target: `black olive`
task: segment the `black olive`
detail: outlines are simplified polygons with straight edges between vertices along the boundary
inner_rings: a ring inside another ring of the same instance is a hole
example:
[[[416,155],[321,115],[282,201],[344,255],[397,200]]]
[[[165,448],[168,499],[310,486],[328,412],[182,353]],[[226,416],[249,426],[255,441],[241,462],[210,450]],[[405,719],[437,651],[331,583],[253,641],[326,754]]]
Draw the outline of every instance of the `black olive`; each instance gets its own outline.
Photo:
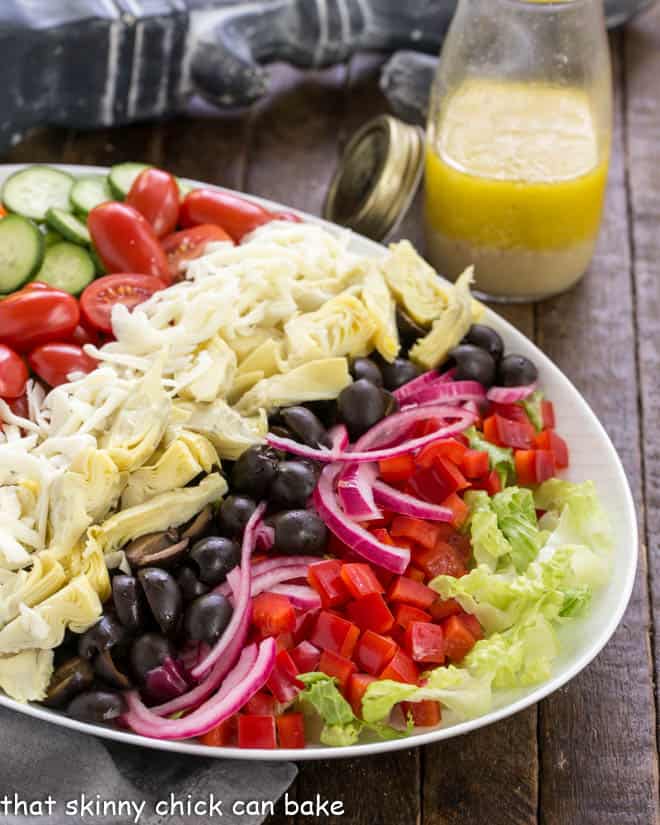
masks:
[[[231,484],[233,489],[240,493],[247,494],[256,499],[260,499],[266,497],[277,470],[278,464],[278,454],[269,447],[261,445],[255,445],[244,451],[234,465],[231,476]]]
[[[420,374],[419,368],[409,360],[401,358],[397,358],[391,363],[383,361],[381,368],[385,389],[392,391],[414,379]]]
[[[538,378],[538,370],[532,361],[521,355],[512,354],[504,357],[499,364],[497,375],[497,381],[498,385],[506,387],[522,386],[534,383]]]
[[[305,506],[316,485],[317,477],[315,469],[307,462],[292,460],[281,463],[276,477],[271,487],[270,501],[273,506],[285,509],[293,509]]]
[[[46,696],[42,703],[50,707],[64,707],[74,696],[90,687],[93,682],[94,676],[93,669],[87,660],[81,657],[75,657],[66,661],[55,670],[51,677]]]
[[[188,602],[207,592],[209,588],[206,584],[202,583],[191,567],[184,566],[179,573],[177,577],[177,582],[180,588],[184,602]]]
[[[159,568],[151,567],[140,570],[138,577],[153,616],[162,631],[166,635],[172,633],[176,630],[181,615],[182,605],[182,594],[176,581],[170,573]]]
[[[351,440],[356,440],[385,416],[386,408],[386,401],[381,388],[364,379],[360,379],[347,387],[341,392],[338,398],[338,406],[340,415],[348,430]]]
[[[256,509],[256,504],[253,499],[240,495],[230,495],[224,499],[221,505],[218,516],[218,524],[222,533],[232,537],[240,537],[242,534],[249,519]]]
[[[484,350],[489,353],[497,363],[503,357],[504,345],[501,336],[493,329],[485,325],[475,324],[469,330],[464,339],[463,343],[472,345]]]
[[[105,683],[112,687],[124,690],[130,688],[131,684],[130,679],[117,666],[113,658],[111,651],[108,650],[96,655],[93,664],[95,671]]]
[[[365,379],[378,386],[383,386],[383,377],[380,368],[374,361],[369,358],[356,358],[351,365],[351,374],[355,380]]]
[[[313,412],[326,428],[330,428],[334,426],[338,423],[338,412],[336,400],[318,400],[305,403],[306,408]]]
[[[227,574],[240,562],[240,548],[237,543],[225,537],[212,536],[201,540],[195,544],[190,554],[191,561],[195,563],[199,570],[199,579],[205,584],[213,587],[225,581]]]
[[[87,721],[102,722],[109,721],[122,715],[125,711],[125,704],[121,694],[109,691],[95,690],[79,694],[67,707],[67,713],[71,716]]]
[[[406,350],[410,349],[419,338],[424,337],[428,331],[418,324],[400,308],[397,308],[396,315],[396,319],[399,336],[402,346]]]
[[[127,635],[126,630],[120,622],[113,616],[105,613],[97,623],[86,631],[79,639],[78,650],[80,656],[90,660],[97,653],[108,649],[124,641]]]
[[[188,639],[205,642],[209,645],[213,645],[221,635],[231,620],[233,610],[229,601],[224,595],[216,593],[208,593],[197,598],[188,605],[184,618],[184,631]]]
[[[488,352],[473,345],[465,344],[457,347],[449,353],[456,363],[455,380],[468,380],[477,381],[487,388],[492,386],[495,380],[496,370],[495,361]]]
[[[130,654],[130,661],[133,672],[140,682],[144,682],[148,672],[162,664],[166,658],[173,656],[173,650],[169,641],[163,636],[157,633],[145,633],[137,638],[133,643]]]
[[[299,441],[315,448],[322,446],[330,447],[331,443],[326,429],[318,417],[309,409],[303,406],[293,406],[281,410],[281,416],[285,425]]]
[[[274,550],[289,555],[323,555],[328,539],[328,531],[325,525],[318,515],[313,510],[293,510],[282,512],[273,517],[272,522],[275,531]]]
[[[121,574],[113,577],[112,584],[113,603],[118,617],[122,624],[131,632],[137,632],[143,625],[145,620],[143,596],[138,586],[138,582],[135,577]]]

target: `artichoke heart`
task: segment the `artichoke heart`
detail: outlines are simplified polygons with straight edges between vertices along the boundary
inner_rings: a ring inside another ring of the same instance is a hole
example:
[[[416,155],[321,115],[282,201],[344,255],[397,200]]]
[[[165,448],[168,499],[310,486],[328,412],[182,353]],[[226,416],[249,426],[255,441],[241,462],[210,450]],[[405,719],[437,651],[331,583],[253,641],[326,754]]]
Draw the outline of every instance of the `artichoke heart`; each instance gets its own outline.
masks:
[[[82,474],[86,484],[86,509],[94,523],[105,517],[109,511],[115,507],[128,478],[127,473],[120,473],[115,463],[107,452],[103,450],[92,449],[83,452],[75,458],[70,467],[70,471]]]
[[[89,538],[82,554],[81,563],[81,570],[103,603],[110,598],[111,592],[111,585],[106,562],[103,552],[96,542]]]
[[[32,567],[28,570],[23,570],[13,573],[5,573],[5,579],[0,581],[0,626],[3,626],[18,615],[22,603],[32,607],[40,603],[57,591],[66,583],[67,577],[62,566],[51,552],[43,551],[32,556]]]
[[[372,315],[362,301],[354,295],[345,292],[327,301],[318,310],[295,317],[285,324],[285,332],[287,340],[288,360],[292,365],[339,356],[350,356],[355,357],[367,355],[370,349],[370,343],[377,329],[377,325]]]
[[[151,463],[131,473],[121,499],[121,507],[126,508],[136,506],[162,493],[182,488],[202,472],[209,473],[218,462],[217,454],[211,442],[200,434],[182,431],[162,452],[158,451],[154,456]]]
[[[195,401],[210,402],[226,393],[232,384],[237,364],[237,358],[235,353],[223,339],[217,335],[199,347],[193,358],[193,365],[188,373],[188,379],[193,378],[182,387],[179,393],[180,397]]]
[[[222,459],[235,460],[249,447],[262,441],[268,430],[268,424],[266,416],[258,407],[251,411],[254,415],[246,416],[231,407],[220,398],[210,404],[198,404],[190,406],[192,413],[187,423],[187,428],[205,436],[215,448]]]
[[[242,397],[235,408],[245,414],[251,414],[260,409],[270,410],[275,408],[317,400],[328,400],[335,399],[343,389],[351,383],[351,379],[346,358],[336,357],[312,361],[295,368],[285,374],[273,376],[260,381]]]
[[[104,555],[112,553],[134,539],[150,533],[163,531],[171,527],[176,527],[190,520],[207,505],[219,501],[227,491],[227,483],[219,473],[213,473],[205,478],[196,486],[162,493],[139,505],[117,512],[102,524],[90,527],[88,533],[88,545],[83,555],[86,556],[92,542],[96,542]]]
[[[28,649],[11,656],[0,656],[0,688],[11,698],[19,702],[41,701],[45,698],[54,668],[53,662],[54,655],[52,650],[44,650]]]
[[[83,632],[102,615],[102,604],[96,592],[85,575],[80,575],[73,579],[61,589],[34,608],[21,604],[20,614],[0,630],[0,654],[7,654],[29,649],[47,650],[59,646],[62,642],[67,628],[77,633]]]
[[[381,273],[376,268],[372,268],[366,275],[362,289],[362,300],[368,311],[376,327],[373,338],[373,346],[382,356],[386,360],[392,362],[396,357],[400,348],[399,336],[396,321],[396,304]]]
[[[474,268],[470,267],[462,273],[449,295],[449,304],[438,319],[434,321],[431,331],[423,339],[419,339],[410,351],[409,356],[411,360],[428,370],[435,368],[444,362],[449,352],[459,344],[472,324],[472,300],[470,292],[470,285],[473,280]]]

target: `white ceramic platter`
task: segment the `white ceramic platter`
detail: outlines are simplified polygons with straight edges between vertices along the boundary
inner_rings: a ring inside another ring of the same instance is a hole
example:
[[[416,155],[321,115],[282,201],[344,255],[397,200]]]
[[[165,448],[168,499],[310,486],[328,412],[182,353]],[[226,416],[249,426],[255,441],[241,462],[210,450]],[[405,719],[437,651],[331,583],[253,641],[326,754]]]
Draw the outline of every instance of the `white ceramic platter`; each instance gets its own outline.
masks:
[[[567,478],[575,481],[594,480],[615,532],[615,550],[609,587],[596,595],[589,615],[572,626],[570,638],[562,638],[562,651],[550,679],[537,686],[499,697],[496,709],[477,719],[398,740],[361,744],[342,748],[310,747],[304,750],[243,750],[236,748],[211,748],[191,742],[167,742],[150,739],[108,727],[80,722],[40,706],[22,704],[0,695],[0,705],[42,720],[78,731],[144,747],[208,757],[227,757],[251,760],[306,760],[366,756],[435,742],[469,732],[509,716],[537,702],[563,686],[589,664],[609,640],[622,618],[631,594],[637,563],[638,543],[636,517],[632,496],[619,458],[607,434],[581,395],[556,366],[532,343],[511,325],[489,309],[484,320],[502,335],[507,351],[526,355],[537,364],[540,374],[540,385],[555,405],[558,430],[569,443],[572,464]],[[353,235],[352,246],[358,254],[381,255],[383,247],[361,236]],[[64,166],[72,174],[106,173],[105,168]],[[0,166],[0,185],[19,166]],[[323,225],[334,232],[338,228],[310,216],[303,215],[306,219]],[[279,210],[290,208],[262,200],[265,206]],[[185,181],[192,186],[204,185],[193,181]]]

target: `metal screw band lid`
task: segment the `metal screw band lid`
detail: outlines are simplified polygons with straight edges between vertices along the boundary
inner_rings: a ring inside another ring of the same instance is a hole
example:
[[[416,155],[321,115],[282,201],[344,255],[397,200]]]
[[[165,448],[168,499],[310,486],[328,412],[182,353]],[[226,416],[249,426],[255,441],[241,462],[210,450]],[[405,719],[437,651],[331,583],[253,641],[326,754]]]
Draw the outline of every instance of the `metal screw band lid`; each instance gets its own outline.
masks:
[[[348,227],[375,240],[382,240],[393,230],[408,210],[418,187],[422,175],[424,138],[421,128],[407,124],[388,115],[382,115],[368,122],[355,134],[346,147],[328,192],[324,207],[324,218]]]

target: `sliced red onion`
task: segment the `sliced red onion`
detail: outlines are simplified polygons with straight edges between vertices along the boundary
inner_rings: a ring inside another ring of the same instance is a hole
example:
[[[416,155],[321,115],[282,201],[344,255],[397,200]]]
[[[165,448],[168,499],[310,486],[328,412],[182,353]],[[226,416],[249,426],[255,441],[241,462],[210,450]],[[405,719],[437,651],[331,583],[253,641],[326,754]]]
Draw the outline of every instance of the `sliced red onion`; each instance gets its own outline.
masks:
[[[263,592],[270,591],[277,585],[299,579],[306,579],[309,567],[309,565],[302,565],[298,564],[274,569],[260,575],[252,578],[251,587],[251,596],[256,596]],[[316,561],[320,560],[316,557]]]
[[[337,484],[337,492],[343,510],[348,517],[360,522],[365,522],[382,518],[382,513],[378,508],[374,500],[372,486],[377,476],[378,468],[376,464],[353,464],[345,465],[346,469],[340,475]]]
[[[374,499],[386,510],[400,514],[434,521],[451,522],[453,518],[453,512],[448,508],[426,502],[420,499],[400,491],[377,479],[373,486]]]
[[[525,399],[537,390],[537,383],[535,382],[528,385],[513,387],[491,387],[487,394],[488,400],[496,403],[505,404],[514,403]]]
[[[260,643],[256,660],[240,681],[230,676],[233,687],[225,693],[217,693],[191,713],[178,719],[166,719],[152,712],[144,705],[136,691],[129,691],[126,695],[128,711],[122,718],[135,732],[148,737],[171,740],[184,739],[201,736],[240,710],[253,695],[265,685],[274,668],[276,653],[275,639],[267,638]],[[235,669],[245,667],[241,657]]]
[[[434,369],[425,373],[410,381],[393,391],[393,394],[400,405],[416,401],[418,393],[430,387],[445,383],[451,381],[455,370],[451,369],[442,374],[438,374]]]
[[[266,440],[269,445],[274,448],[294,455],[318,461],[330,463],[334,461],[340,453],[339,449],[314,448],[296,441],[292,439],[278,436],[271,432],[266,435]]]
[[[256,530],[255,539],[256,549],[264,551],[269,549],[273,546],[275,534],[274,528],[261,522]]]
[[[181,665],[168,656],[160,665],[150,670],[146,675],[145,690],[146,695],[155,701],[163,702],[184,694],[189,688]]]
[[[319,557],[315,556],[276,556],[251,565],[251,572],[252,580],[272,570],[278,570],[287,567],[304,565],[307,567],[311,564],[319,561]],[[215,587],[213,592],[227,596],[231,594],[232,590],[230,583],[227,581]]]
[[[467,401],[473,401],[477,402],[486,400],[486,391],[481,383],[475,381],[457,381],[453,382],[436,382],[420,390],[415,397],[401,405],[405,408],[410,405],[414,404],[418,405],[432,403],[455,403]]]
[[[211,649],[206,642],[189,640],[178,652],[178,656],[187,674],[207,655]]]
[[[296,608],[306,611],[307,610],[320,609],[322,605],[320,597],[314,589],[306,585],[284,584],[278,584],[268,589],[268,592],[276,593],[287,597]]]
[[[329,430],[328,436],[329,435],[331,442],[333,451],[343,451],[349,446],[349,438],[348,431],[345,425],[339,424]]]
[[[263,501],[251,516],[245,528],[243,537],[242,546],[240,571],[241,579],[231,620],[220,638],[213,647],[208,655],[191,672],[194,679],[198,680],[204,677],[217,661],[225,659],[230,660],[226,673],[233,664],[247,634],[247,623],[245,619],[250,610],[251,582],[250,558],[254,549],[256,532],[267,505]],[[243,634],[237,650],[235,642],[235,637]]]
[[[334,490],[334,484],[341,467],[331,465],[323,469],[313,497],[317,512],[331,531],[354,552],[376,565],[395,573],[402,574],[408,566],[410,559],[410,551],[406,548],[393,547],[380,542],[370,533],[347,517],[342,511]]]

